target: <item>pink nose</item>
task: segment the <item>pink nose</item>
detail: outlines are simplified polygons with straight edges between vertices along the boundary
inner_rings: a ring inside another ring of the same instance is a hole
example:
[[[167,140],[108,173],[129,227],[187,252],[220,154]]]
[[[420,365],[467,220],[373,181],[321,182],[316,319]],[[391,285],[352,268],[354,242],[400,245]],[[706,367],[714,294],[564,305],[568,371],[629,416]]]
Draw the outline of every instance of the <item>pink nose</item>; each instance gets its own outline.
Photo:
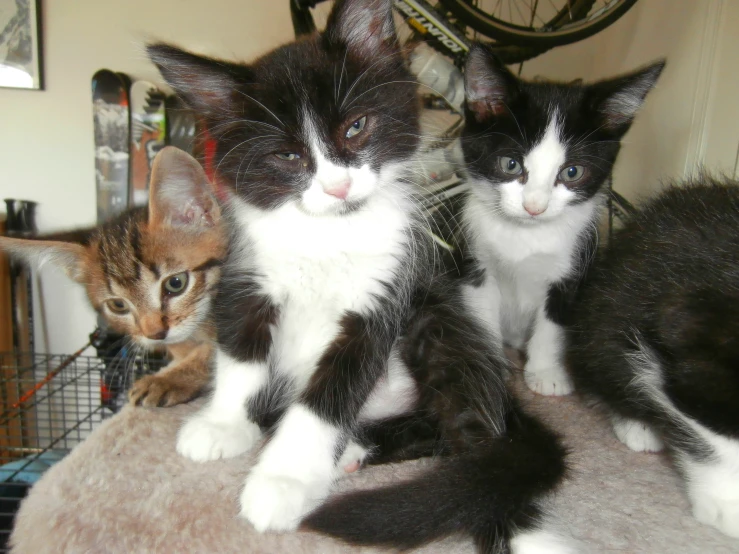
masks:
[[[323,185],[323,189],[325,193],[340,199],[345,200],[348,194],[350,187],[350,181],[348,180],[332,183],[329,185]]]
[[[530,215],[535,216],[536,216],[542,213],[546,210],[546,207],[542,208],[528,206],[528,205],[524,204],[524,208]]]

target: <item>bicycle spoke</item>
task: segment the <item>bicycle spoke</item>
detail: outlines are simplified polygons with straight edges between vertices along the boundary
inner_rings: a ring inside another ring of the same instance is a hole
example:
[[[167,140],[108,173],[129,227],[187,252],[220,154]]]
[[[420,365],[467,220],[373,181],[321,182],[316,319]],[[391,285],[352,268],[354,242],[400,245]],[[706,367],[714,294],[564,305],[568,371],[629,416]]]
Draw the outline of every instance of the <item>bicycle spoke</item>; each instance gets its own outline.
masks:
[[[519,3],[514,1],[514,5],[521,19],[521,21],[525,22],[526,20],[525,16],[524,16],[519,7]]]
[[[498,0],[493,10],[493,13],[498,13],[498,10],[502,2],[502,0]]]
[[[535,0],[534,5],[531,12],[531,19],[528,26],[533,28],[534,21],[536,16],[536,12],[538,8],[538,0]]]

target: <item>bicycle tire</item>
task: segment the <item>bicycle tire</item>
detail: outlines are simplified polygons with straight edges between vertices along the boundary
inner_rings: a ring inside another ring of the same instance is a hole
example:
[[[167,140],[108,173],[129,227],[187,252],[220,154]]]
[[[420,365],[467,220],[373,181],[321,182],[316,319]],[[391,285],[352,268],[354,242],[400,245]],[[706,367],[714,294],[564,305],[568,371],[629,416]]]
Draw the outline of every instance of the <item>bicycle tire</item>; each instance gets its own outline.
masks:
[[[566,45],[585,39],[599,32],[609,26],[620,18],[635,4],[637,0],[618,0],[618,5],[584,25],[573,27],[569,27],[556,20],[562,15],[562,11],[549,23],[558,26],[545,32],[502,22],[474,6],[467,0],[440,0],[441,4],[456,18],[464,24],[487,37],[508,45],[533,47],[550,48]],[[583,19],[593,4],[595,0],[580,0],[569,9],[573,12],[580,15],[572,20]]]

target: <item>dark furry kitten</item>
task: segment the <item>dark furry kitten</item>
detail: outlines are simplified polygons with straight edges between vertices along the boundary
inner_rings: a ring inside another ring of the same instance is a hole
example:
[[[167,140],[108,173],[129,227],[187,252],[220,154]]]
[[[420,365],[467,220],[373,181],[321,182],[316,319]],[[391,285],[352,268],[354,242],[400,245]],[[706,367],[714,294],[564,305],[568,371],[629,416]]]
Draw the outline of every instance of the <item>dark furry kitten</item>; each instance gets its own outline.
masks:
[[[617,234],[592,269],[578,297],[569,335],[569,362],[576,389],[599,400],[609,412],[617,438],[636,451],[656,451],[667,445],[685,479],[695,518],[739,538],[739,187],[734,182],[714,182],[704,179],[670,188],[648,204]]]
[[[544,81],[530,82],[514,77],[485,46],[477,45],[471,51],[465,67],[466,121],[462,144],[470,178],[470,191],[463,209],[462,222],[476,270],[466,292],[470,307],[479,311],[505,343],[527,352],[524,374],[528,386],[537,393],[558,395],[570,393],[572,387],[563,366],[564,338],[561,323],[571,296],[597,245],[596,225],[621,140],[664,67],[663,61],[630,74],[590,84],[569,84]]]
[[[179,96],[206,118],[217,145],[218,172],[229,191],[227,210],[233,237],[215,305],[218,342],[214,395],[204,409],[181,428],[177,451],[200,462],[239,454],[253,447],[261,428],[279,418],[246,481],[241,498],[241,514],[260,531],[294,529],[301,524],[357,543],[409,547],[454,533],[471,533],[484,551],[527,551],[553,536],[540,530],[539,499],[557,485],[564,472],[563,450],[551,432],[521,412],[509,397],[502,380],[507,367],[499,347],[464,312],[455,284],[436,274],[413,186],[404,176],[418,149],[418,105],[416,87],[396,40],[390,0],[349,0],[336,2],[324,33],[283,46],[248,65],[203,58],[165,45],[149,47],[150,55]],[[435,470],[406,483],[338,498],[323,506],[341,462],[362,455],[356,443],[365,433],[386,438],[387,456],[401,458],[429,451],[415,440],[423,434],[431,451],[442,453]],[[390,433],[401,428],[408,430],[408,442]]]

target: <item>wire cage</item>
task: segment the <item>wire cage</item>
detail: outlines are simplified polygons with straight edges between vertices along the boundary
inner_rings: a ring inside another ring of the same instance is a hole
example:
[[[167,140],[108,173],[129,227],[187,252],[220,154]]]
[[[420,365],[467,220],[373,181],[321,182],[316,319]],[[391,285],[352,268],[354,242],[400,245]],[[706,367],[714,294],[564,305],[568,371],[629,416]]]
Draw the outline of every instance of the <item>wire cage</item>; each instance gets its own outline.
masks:
[[[132,382],[141,375],[157,371],[166,362],[162,359],[130,355],[124,350],[111,357],[102,357],[81,355],[84,348],[72,355],[61,355],[10,353],[0,353],[0,490],[0,552],[8,552],[8,540],[16,511],[30,488],[47,469],[66,455],[106,419],[115,414],[127,402],[126,393]]]

